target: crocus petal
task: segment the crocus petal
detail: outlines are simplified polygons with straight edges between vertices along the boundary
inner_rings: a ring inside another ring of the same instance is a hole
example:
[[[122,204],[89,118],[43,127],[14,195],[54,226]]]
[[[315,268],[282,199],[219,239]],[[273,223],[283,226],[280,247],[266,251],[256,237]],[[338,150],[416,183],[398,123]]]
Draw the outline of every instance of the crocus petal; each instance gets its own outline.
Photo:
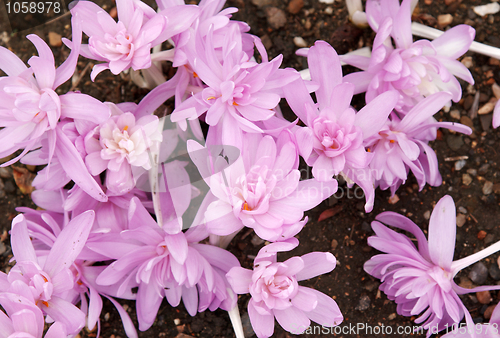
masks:
[[[105,122],[110,117],[111,113],[109,107],[91,96],[79,93],[67,93],[67,94],[59,96],[61,103],[61,116],[76,119],[81,119],[98,124]]]
[[[12,222],[11,239],[11,244],[13,253],[15,258],[17,262],[29,261],[37,264],[37,257],[32,243],[29,236],[27,228],[27,224],[24,216],[21,214],[14,218]]]
[[[253,271],[239,267],[234,267],[225,275],[229,283],[236,294],[244,294],[249,293],[249,287],[252,283],[252,277]]]
[[[474,40],[475,34],[475,29],[468,25],[458,25],[446,31],[446,32],[439,37],[435,39],[431,42],[435,48],[438,55],[443,55],[450,59],[456,59],[461,56],[467,52],[471,44]]]
[[[57,322],[60,322],[65,328],[68,334],[75,334],[81,330],[85,324],[85,314],[79,309],[74,305],[67,301],[56,296],[52,296],[52,298],[47,302],[48,306],[42,304],[42,309],[53,319]]]
[[[314,293],[318,302],[318,303],[314,310],[309,312],[305,312],[305,315],[311,320],[317,323],[326,327],[331,327],[339,325],[343,320],[343,316],[336,302],[330,297],[318,291],[313,289],[309,289],[309,292]]]
[[[450,270],[453,259],[456,239],[456,210],[454,202],[451,196],[446,195],[437,203],[431,215],[429,222],[429,251],[430,257],[433,263],[448,271]]]
[[[302,310],[293,306],[284,310],[280,310],[274,309],[274,314],[276,319],[281,326],[286,330],[292,333],[296,334],[300,334],[305,331],[310,324],[310,320],[309,319]]]
[[[11,51],[4,47],[0,47],[0,69],[4,71],[8,76],[17,76],[22,73],[28,69],[24,63]]]
[[[310,48],[308,54],[308,63],[312,81],[319,82],[320,86],[316,93],[320,109],[330,106],[330,100],[334,88],[342,82],[342,70],[339,58],[334,48],[324,41],[319,40],[315,42],[315,45]]]
[[[317,276],[323,274],[331,272],[336,266],[336,261],[335,256],[328,252],[312,252],[301,256],[304,262],[304,267],[301,271],[296,274],[297,281],[309,279]]]
[[[266,315],[260,314],[255,308],[253,299],[250,299],[248,306],[248,312],[251,324],[254,331],[258,338],[263,338],[272,337],[274,330],[274,316],[270,314]]]
[[[95,213],[92,209],[79,215],[71,220],[66,227],[62,230],[48,255],[44,265],[44,270],[51,276],[55,275],[64,268],[70,268],[76,258],[82,250],[86,242],[95,217]]]
[[[160,286],[155,282],[147,283],[141,283],[138,290],[136,304],[137,312],[137,316],[139,324],[139,330],[144,331],[150,328],[153,323],[155,319],[162,301],[163,295],[160,291],[162,290]]]
[[[387,118],[394,108],[399,98],[398,92],[394,91],[388,91],[379,95],[364,107],[356,114],[355,123],[362,131],[364,140],[365,139],[379,132],[381,128],[386,122]]]

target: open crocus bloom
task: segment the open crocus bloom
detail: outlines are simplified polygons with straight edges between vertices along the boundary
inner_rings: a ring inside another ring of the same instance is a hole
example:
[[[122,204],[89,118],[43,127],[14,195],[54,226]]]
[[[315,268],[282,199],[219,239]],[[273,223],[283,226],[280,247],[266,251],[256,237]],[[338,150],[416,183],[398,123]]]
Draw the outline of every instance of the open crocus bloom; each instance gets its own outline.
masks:
[[[210,202],[205,215],[208,231],[213,234],[223,236],[230,235],[246,226],[254,229],[261,238],[272,241],[288,239],[298,233],[307,221],[302,221],[304,211],[314,207],[337,191],[337,180],[322,182],[312,179],[299,181],[300,176],[296,146],[288,132],[283,132],[276,141],[269,135],[263,136],[259,134],[244,134],[243,142],[244,146],[239,159],[229,167],[215,174],[211,168],[206,168],[206,158],[192,158],[205,178],[211,176],[205,180],[212,190],[206,197],[206,203]],[[188,143],[188,149],[191,155],[196,150],[204,149],[194,141]]]
[[[470,289],[466,289],[459,286],[453,281],[454,276],[462,269],[499,250],[500,241],[477,253],[453,262],[456,232],[456,211],[453,199],[449,196],[445,196],[436,205],[431,215],[429,223],[429,231],[428,242],[420,228],[409,219],[394,212],[385,212],[378,215],[376,221],[372,222],[372,227],[376,234],[368,239],[369,245],[385,253],[374,256],[364,264],[364,268],[366,272],[382,281],[380,288],[392,300],[398,304],[397,309],[398,314],[406,316],[422,315],[414,321],[422,324],[429,337],[437,327],[439,331],[461,321],[465,314],[468,326],[473,325],[471,317],[458,295],[487,290],[500,290],[500,286],[481,286]],[[415,236],[418,242],[418,250],[409,238],[386,227],[381,222],[409,232]]]
[[[316,290],[298,285],[299,281],[306,280],[331,271],[335,268],[336,260],[332,253],[312,252],[300,257],[293,257],[284,262],[277,262],[277,252],[288,251],[296,247],[299,241],[295,238],[291,238],[286,241],[273,243],[262,248],[255,259],[253,271],[239,267],[232,268],[226,275],[231,286],[237,294],[243,294],[250,293],[252,297],[248,305],[248,311],[253,329],[258,337],[270,337],[274,332],[274,317],[284,329],[295,334],[300,334],[309,326],[311,320],[328,327],[336,326],[343,321],[343,317],[335,301],[328,296]]]
[[[320,85],[316,91],[317,105],[312,99],[303,81],[300,79],[284,87],[285,97],[290,106],[297,116],[307,125],[303,128],[297,127],[295,131],[299,150],[308,165],[313,167],[312,172],[315,178],[320,181],[327,181],[332,180],[334,175],[342,174],[361,186],[366,195],[367,202],[365,208],[368,213],[373,208],[374,194],[373,183],[370,175],[362,175],[370,162],[372,154],[367,153],[363,144],[364,140],[377,133],[384,124],[397,102],[398,96],[397,91],[391,91],[384,93],[357,112],[350,105],[354,90],[354,84],[343,82],[341,64],[338,56],[334,49],[327,43],[323,41],[317,41],[314,46],[309,49],[308,58],[311,79]]]
[[[165,41],[172,36],[189,27],[198,14],[197,6],[174,6],[166,15],[156,12],[141,1],[133,0],[119,0],[116,2],[119,21],[115,22],[108,13],[94,3],[89,1],[80,2],[71,9],[72,15],[80,15],[83,30],[89,37],[89,45],[82,45],[81,54],[88,58],[105,62],[94,66],[91,76],[92,80],[102,71],[108,69],[115,75],[130,68],[136,70],[149,68],[151,64],[151,48]]]
[[[344,81],[352,83],[356,85],[355,93],[366,92],[366,101],[370,102],[383,92],[390,90],[397,90],[401,96],[395,109],[402,111],[409,109],[426,96],[441,91],[449,91],[452,95],[452,100],[457,103],[461,97],[461,87],[455,76],[473,84],[474,80],[468,69],[456,59],[466,52],[474,39],[475,31],[471,26],[461,25],[452,28],[433,41],[423,40],[413,42],[411,30],[411,0],[404,0],[399,8],[399,1],[382,1],[380,5],[382,9],[373,14],[373,6],[367,4],[367,16],[369,24],[378,32],[374,42],[371,57],[366,57],[354,55],[346,55],[341,60],[364,71],[350,74],[346,76]],[[393,38],[396,48],[392,48],[391,37]],[[377,3],[373,0],[367,3]]]
[[[134,188],[135,184],[132,173],[132,167],[141,167],[145,170],[149,170],[151,165],[148,153],[154,142],[161,142],[162,134],[158,127],[160,122],[156,115],[147,115],[137,119],[131,111],[123,112],[120,107],[131,108],[134,113],[137,107],[133,104],[129,104],[117,106],[109,103],[113,115],[110,119],[87,134],[85,138],[85,148],[88,154],[84,160],[90,173],[95,176],[107,169],[106,187],[115,193],[122,194],[127,192]]]
[[[437,157],[432,148],[427,143],[436,138],[436,128],[442,127],[469,135],[473,131],[468,127],[459,123],[445,122],[437,122],[432,116],[440,110],[451,98],[451,94],[444,92],[438,92],[424,99],[416,105],[401,119],[395,114],[391,115],[392,119],[387,121],[380,131],[365,141],[365,146],[373,154],[373,158],[369,165],[377,186],[384,190],[390,188],[393,194],[407,178],[410,169],[417,179],[421,190],[426,183],[435,186],[441,185],[442,181],[439,171]]]
[[[59,234],[47,256],[39,259],[28,234],[27,221],[23,215],[18,215],[13,221],[11,236],[12,250],[17,264],[10,270],[8,274],[0,273],[0,291],[14,293],[27,299],[40,308],[46,314],[61,325],[70,334],[76,334],[85,325],[85,314],[68,300],[66,300],[69,291],[73,289],[75,282],[75,276],[70,268],[83,248],[88,237],[95,215],[94,211],[88,211],[71,220],[68,224]]]

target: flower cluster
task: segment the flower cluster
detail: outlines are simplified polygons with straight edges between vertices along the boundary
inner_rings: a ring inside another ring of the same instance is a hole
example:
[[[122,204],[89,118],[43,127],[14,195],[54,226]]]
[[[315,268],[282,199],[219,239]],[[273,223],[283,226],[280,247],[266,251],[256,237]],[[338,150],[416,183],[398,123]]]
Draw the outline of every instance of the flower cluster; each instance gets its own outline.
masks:
[[[348,185],[359,184],[366,196],[365,211],[374,209],[376,186],[394,193],[412,171],[421,187],[441,184],[436,155],[429,145],[441,127],[469,135],[470,127],[435,120],[433,114],[461,97],[461,88],[456,76],[473,84],[471,73],[456,59],[467,51],[475,35],[472,27],[456,26],[434,41],[413,41],[411,34],[411,0],[367,0],[366,20],[377,33],[371,56],[339,56],[329,44],[320,40],[302,54],[307,57],[311,82],[294,69],[281,69],[282,55],[270,60],[263,45],[246,23],[230,20],[235,8],[224,8],[224,0],[203,0],[197,5],[187,5],[180,1],[157,0],[158,12],[139,0],[116,0],[118,21],[94,3],[80,0],[72,8],[72,41],[63,41],[72,50],[65,62],[56,69],[51,49],[38,35],[27,36],[39,53],[24,64],[13,52],[0,47],[0,98],[0,158],[22,150],[20,155],[3,164],[45,165],[33,181],[33,201],[43,209],[18,208],[21,213],[12,221],[11,240],[15,266],[7,273],[0,273],[0,330],[5,336],[43,337],[44,319],[52,324],[44,336],[50,338],[76,335],[83,327],[98,328],[103,296],[116,305],[128,337],[138,337],[133,322],[115,298],[135,300],[139,330],[144,331],[152,327],[164,297],[173,308],[182,302],[190,315],[220,308],[229,312],[238,338],[243,334],[238,318],[237,294],[251,294],[247,309],[257,337],[271,337],[276,320],[287,331],[300,334],[313,322],[326,326],[338,326],[344,318],[332,297],[297,283],[333,271],[337,261],[331,253],[313,252],[278,263],[277,253],[290,251],[300,244],[295,237],[309,221],[305,213],[338,191],[337,177],[343,176]],[[364,267],[368,273],[383,280],[381,289],[398,303],[398,313],[408,316],[424,312],[418,321],[426,327],[447,325],[471,317],[457,295],[469,292],[458,287],[452,278],[460,269],[483,257],[485,252],[454,262],[454,204],[445,196],[432,215],[428,244],[418,227],[398,214],[381,214],[372,225],[377,235],[369,240],[369,244],[387,253],[373,257]],[[137,86],[152,89],[140,102],[103,102],[80,92],[57,93],[56,89],[74,74],[79,55],[97,61],[90,76],[93,81],[104,70],[116,75],[126,72]],[[250,270],[240,266],[238,259],[225,247],[246,226],[268,244],[261,248]],[[420,242],[418,252],[409,239],[385,227],[379,221],[412,232]],[[298,118],[292,122],[283,117],[279,105],[286,102]],[[357,110],[351,104],[353,95],[364,92],[367,104]],[[302,158],[312,169],[313,178],[304,179],[298,166]],[[343,76],[340,60],[364,70]],[[169,116],[159,108],[171,98],[175,108]],[[170,79],[162,71],[166,61],[176,70]],[[162,51],[167,40],[173,48]],[[89,41],[82,45],[83,32]],[[500,122],[496,113],[493,124]]]

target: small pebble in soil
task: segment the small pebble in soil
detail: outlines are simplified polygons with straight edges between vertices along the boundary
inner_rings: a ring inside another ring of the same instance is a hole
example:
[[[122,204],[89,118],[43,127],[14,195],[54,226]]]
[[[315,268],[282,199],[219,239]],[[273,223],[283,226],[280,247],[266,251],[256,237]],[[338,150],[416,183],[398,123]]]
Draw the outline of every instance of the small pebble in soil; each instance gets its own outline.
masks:
[[[297,14],[300,12],[304,5],[304,0],[291,0],[288,5],[288,11],[292,14]]]
[[[446,141],[450,149],[456,151],[460,149],[464,143],[461,135],[448,135],[446,139]]]
[[[488,306],[486,310],[484,312],[483,317],[486,319],[490,319],[493,312],[496,306],[497,305],[490,305],[492,306]]]
[[[439,27],[443,28],[449,25],[453,22],[453,16],[450,14],[441,14],[443,15],[439,15],[437,19],[438,25]]]
[[[490,166],[491,165],[487,163],[482,165],[481,165],[478,170],[478,174],[481,175],[485,175],[487,173]]]
[[[493,183],[490,181],[485,181],[484,186],[483,184],[482,192],[484,195],[488,195],[492,193],[493,191]]]
[[[495,14],[499,12],[500,10],[500,6],[497,2],[493,2],[485,5],[473,7],[474,13],[482,17],[487,15],[490,14]]]
[[[480,304],[488,304],[493,300],[489,291],[487,290],[485,291],[476,292],[476,296]]]
[[[425,220],[429,220],[430,218],[431,212],[432,211],[428,210],[424,212],[423,216]]]
[[[483,115],[488,114],[494,110],[495,104],[491,102],[487,102],[487,103],[478,109],[478,115]]]
[[[466,216],[462,214],[458,214],[460,215],[457,215],[456,220],[457,227],[461,227],[465,224],[466,220]]]
[[[462,183],[467,186],[471,184],[473,180],[472,181],[472,177],[468,174],[463,174],[462,177]]]
[[[485,115],[480,115],[479,118],[483,131],[487,131],[489,130],[492,123],[493,114],[489,114]]]
[[[464,159],[457,161],[456,161],[454,165],[456,171],[460,171],[466,164],[466,160],[462,160]]]
[[[477,262],[479,263],[474,264],[468,276],[472,281],[473,282],[477,284],[482,284],[486,281],[488,274],[488,270],[486,266],[481,262]]]
[[[53,47],[61,47],[62,45],[62,36],[59,34],[55,32],[49,32],[48,35],[49,41],[49,45]]]
[[[459,120],[461,115],[460,116],[460,111],[455,109],[456,110],[451,110],[450,113],[449,113],[452,118]]]
[[[492,278],[497,281],[500,280],[500,269],[497,264],[491,264],[489,270],[489,274],[491,277]]]
[[[174,319],[174,324],[177,326],[181,324],[181,320],[177,318]]]
[[[334,239],[333,239],[331,243],[331,249],[334,250],[338,247],[338,241]]]
[[[388,316],[388,320],[394,320],[396,317],[397,316],[396,313],[392,313]]]
[[[287,21],[287,17],[284,11],[276,7],[268,7],[264,9],[266,10],[265,11],[268,23],[273,29],[278,29],[286,25]]]
[[[332,15],[333,13],[333,8],[331,7],[327,7],[326,9],[325,7],[324,13],[327,15]]]
[[[468,56],[463,58],[462,58],[461,62],[465,67],[470,68],[473,66],[473,61],[472,57]]]
[[[0,177],[3,178],[8,178],[12,177],[12,169],[9,167],[0,167]]]
[[[110,313],[108,311],[106,314],[105,312],[104,319],[105,321],[109,321],[110,317]]]
[[[463,214],[467,214],[467,212],[468,212],[466,208],[462,206],[459,206],[458,209],[459,212]]]
[[[362,295],[360,298],[358,305],[355,308],[356,310],[363,311],[367,310],[370,306],[371,301],[368,295]]]
[[[484,238],[485,238],[487,234],[486,231],[482,230],[480,230],[477,235],[478,240],[484,240]]]
[[[483,241],[485,245],[489,244],[495,241],[495,236],[492,234],[487,234],[487,235]]]
[[[297,47],[302,48],[307,47],[308,45],[306,41],[301,37],[294,37],[293,40],[294,43]]]
[[[396,204],[399,200],[399,198],[397,194],[396,194],[393,196],[389,197],[388,201],[390,205],[391,204]]]
[[[5,192],[10,193],[14,193],[16,189],[15,185],[14,184],[11,180],[9,180],[5,182]]]
[[[254,234],[251,240],[251,242],[254,246],[258,246],[264,243],[264,240],[260,238],[260,237],[255,234]]]
[[[468,168],[467,173],[473,176],[477,176],[477,170],[475,169],[469,169]]]

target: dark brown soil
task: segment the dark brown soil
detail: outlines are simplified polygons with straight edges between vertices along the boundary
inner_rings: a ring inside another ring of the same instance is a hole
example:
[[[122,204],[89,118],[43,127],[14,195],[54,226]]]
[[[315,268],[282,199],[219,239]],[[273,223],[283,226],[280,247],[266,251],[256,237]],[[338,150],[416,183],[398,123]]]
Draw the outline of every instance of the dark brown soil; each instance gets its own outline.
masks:
[[[476,84],[469,88],[463,83],[464,94],[461,102],[452,106],[451,111],[457,110],[462,122],[471,124],[475,132],[469,137],[443,130],[432,145],[438,156],[443,183],[440,187],[425,187],[420,193],[413,177],[396,192],[399,200],[391,205],[389,192],[377,190],[374,211],[368,215],[363,212],[364,200],[358,198],[360,191],[349,190],[343,185],[344,197],[332,198],[308,213],[310,221],[299,235],[300,246],[287,256],[304,254],[313,251],[330,251],[338,258],[338,266],[330,273],[303,283],[303,285],[313,287],[336,299],[345,317],[344,326],[390,326],[397,337],[423,337],[424,335],[396,335],[397,326],[414,326],[413,319],[396,315],[396,305],[378,291],[379,281],[363,272],[363,263],[378,252],[367,246],[366,240],[372,233],[370,223],[379,212],[391,210],[405,215],[427,230],[428,214],[439,199],[447,193],[453,197],[457,207],[465,207],[465,224],[457,229],[456,259],[469,255],[499,240],[500,198],[499,155],[500,133],[491,129],[491,114],[468,119],[475,92],[480,92],[480,107],[492,97],[491,85],[495,82],[500,83],[500,62],[487,57],[469,52],[473,64],[471,68]],[[291,0],[292,4],[282,0],[230,0],[226,5],[240,8],[233,18],[248,22],[252,28],[251,33],[261,37],[271,58],[283,53],[283,66],[301,69],[307,66],[306,59],[295,55],[294,37],[302,37],[310,47],[317,39],[328,41],[341,53],[371,44],[374,35],[369,28],[361,30],[349,24],[344,1],[337,1],[328,5],[315,0]],[[234,337],[227,312],[221,311],[200,313],[195,317],[189,316],[182,305],[174,309],[164,302],[158,314],[157,320],[150,330],[140,333],[140,337],[184,337]],[[437,28],[438,15],[450,13],[453,17],[452,26],[465,23],[476,28],[476,41],[500,47],[499,23],[500,13],[483,17],[475,16],[471,6],[489,3],[487,0],[421,0],[413,19]],[[79,83],[71,88],[91,95],[99,99],[115,102],[132,101],[138,102],[147,92],[134,86],[126,76],[116,77],[108,72],[101,73],[94,84],[89,80],[91,61],[81,58],[77,68],[86,72]],[[0,44],[14,51],[25,61],[36,51],[24,35],[35,33],[48,40],[48,32],[55,32],[67,37],[71,35],[69,15],[52,22],[21,32],[5,33],[0,40]],[[33,206],[28,195],[23,195],[11,177],[6,173],[2,176],[4,196],[0,198],[0,233],[8,230],[17,206]],[[249,257],[256,255],[261,246],[251,242],[253,234],[243,230],[229,247],[244,267],[250,267],[252,261]],[[101,319],[101,338],[125,337],[118,314],[106,300]],[[477,322],[487,322],[483,315],[488,306],[496,304],[500,296],[492,292],[493,301],[486,305],[479,304],[474,294],[461,297]],[[8,238],[4,232],[0,247],[3,269],[12,255]],[[269,13],[281,13],[286,19],[284,26],[278,29],[273,28],[269,21]],[[359,330],[357,335],[345,329],[338,337],[378,337],[383,335]],[[65,46],[52,48],[58,64],[69,54]],[[240,311],[248,327],[248,316],[246,312],[247,296],[242,296],[239,302]],[[467,156],[465,166],[457,171],[455,167],[456,156]],[[489,268],[497,263],[498,253],[482,261]],[[0,17],[0,34],[9,29],[3,12]],[[449,121],[458,121],[448,113],[440,112],[435,118]],[[465,282],[471,267],[457,275],[456,283]],[[333,216],[320,222],[317,217],[331,207]],[[494,184],[492,193],[484,196],[483,187],[487,181]],[[125,302],[131,317],[135,320],[134,302]],[[292,337],[276,325],[275,337]],[[97,1],[108,10],[114,7],[112,0]],[[83,330],[80,337],[96,337],[96,331],[89,332]],[[61,94],[72,87],[70,81],[59,89]],[[498,284],[490,275],[484,284]],[[465,186],[463,177],[468,174],[472,182]],[[332,334],[311,334],[310,337],[334,336]],[[362,104],[362,98],[357,98],[356,105]]]

